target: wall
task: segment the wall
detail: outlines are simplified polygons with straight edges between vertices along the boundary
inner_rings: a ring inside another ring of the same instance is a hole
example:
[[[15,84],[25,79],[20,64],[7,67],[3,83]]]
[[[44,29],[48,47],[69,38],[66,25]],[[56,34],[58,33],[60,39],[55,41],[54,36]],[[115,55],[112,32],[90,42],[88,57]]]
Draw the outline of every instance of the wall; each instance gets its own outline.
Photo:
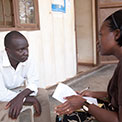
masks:
[[[51,11],[51,0],[39,0],[40,23],[40,26],[41,30],[37,31],[21,31],[27,38],[29,42],[30,45],[29,50],[30,48],[30,53],[34,55],[34,60],[36,60],[39,72],[40,80],[40,86],[45,88],[55,84],[58,82],[66,80],[68,78],[72,77],[76,75],[76,48],[75,41],[74,22],[74,5],[73,0],[67,0],[67,10],[65,14],[61,13],[55,13]],[[9,32],[0,32],[0,39],[1,37],[0,44],[0,50],[4,49],[3,42],[4,36]]]
[[[82,63],[95,64],[96,64],[96,38],[95,40],[96,36],[96,32],[94,32],[95,26],[94,22],[95,22],[93,13],[95,13],[94,10],[95,6],[93,8],[92,4],[95,5],[94,1],[96,0],[77,0],[75,1],[76,19],[76,23],[77,39],[77,44],[78,58],[78,62]]]

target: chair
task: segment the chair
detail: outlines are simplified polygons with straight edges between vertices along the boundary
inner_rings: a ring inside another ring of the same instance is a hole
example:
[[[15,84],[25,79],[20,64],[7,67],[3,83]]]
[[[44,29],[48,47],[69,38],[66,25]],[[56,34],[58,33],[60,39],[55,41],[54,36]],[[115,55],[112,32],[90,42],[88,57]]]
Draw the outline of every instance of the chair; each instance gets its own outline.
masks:
[[[28,106],[24,105],[23,106],[23,107],[21,111],[22,112],[23,112],[29,109],[31,110],[31,116],[30,114],[31,120],[31,122],[34,122],[34,109],[33,105],[26,105]]]

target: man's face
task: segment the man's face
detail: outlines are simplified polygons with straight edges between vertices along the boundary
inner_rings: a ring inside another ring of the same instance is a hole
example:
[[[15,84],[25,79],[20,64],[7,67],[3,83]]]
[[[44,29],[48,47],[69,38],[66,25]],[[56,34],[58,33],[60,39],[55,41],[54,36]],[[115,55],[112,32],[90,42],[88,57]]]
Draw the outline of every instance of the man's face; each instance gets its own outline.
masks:
[[[12,42],[10,46],[9,47],[8,49],[7,47],[7,52],[9,56],[10,60],[11,60],[18,63],[20,62],[24,62],[28,59],[29,53],[28,55],[29,51],[28,53],[28,47],[29,45],[26,39],[22,37],[18,37],[14,39],[13,38],[11,42]]]

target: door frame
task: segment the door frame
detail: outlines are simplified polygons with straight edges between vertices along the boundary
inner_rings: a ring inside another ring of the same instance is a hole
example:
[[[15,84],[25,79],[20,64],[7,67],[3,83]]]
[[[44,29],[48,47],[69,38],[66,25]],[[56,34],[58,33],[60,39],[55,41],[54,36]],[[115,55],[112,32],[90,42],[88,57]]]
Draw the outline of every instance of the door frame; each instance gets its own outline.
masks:
[[[86,65],[95,66],[99,65],[99,61],[100,63],[99,58],[99,54],[97,50],[97,46],[96,46],[98,38],[97,33],[98,35],[98,31],[97,27],[98,29],[97,25],[98,21],[97,23],[97,14],[98,16],[97,9],[98,11],[97,4],[98,6],[97,0],[92,0],[91,3],[92,10],[91,15],[92,13],[92,19],[91,17],[92,21],[92,36],[93,44],[92,42],[93,46],[93,62],[94,63],[90,64],[87,63],[82,65]],[[78,74],[78,48],[77,43],[78,45],[77,40],[77,36],[76,21],[76,3],[75,2],[77,1],[74,0],[74,12],[75,26],[75,36],[76,50],[76,59],[77,65],[76,63],[77,67],[76,65],[77,68],[76,69]]]

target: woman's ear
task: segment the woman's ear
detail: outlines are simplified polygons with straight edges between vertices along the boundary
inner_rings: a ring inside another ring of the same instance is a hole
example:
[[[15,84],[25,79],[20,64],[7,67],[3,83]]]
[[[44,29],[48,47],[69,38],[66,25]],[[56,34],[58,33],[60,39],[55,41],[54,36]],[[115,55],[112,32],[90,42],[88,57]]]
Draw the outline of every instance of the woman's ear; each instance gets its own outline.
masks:
[[[116,29],[115,32],[115,40],[118,40],[120,37],[120,29]]]

